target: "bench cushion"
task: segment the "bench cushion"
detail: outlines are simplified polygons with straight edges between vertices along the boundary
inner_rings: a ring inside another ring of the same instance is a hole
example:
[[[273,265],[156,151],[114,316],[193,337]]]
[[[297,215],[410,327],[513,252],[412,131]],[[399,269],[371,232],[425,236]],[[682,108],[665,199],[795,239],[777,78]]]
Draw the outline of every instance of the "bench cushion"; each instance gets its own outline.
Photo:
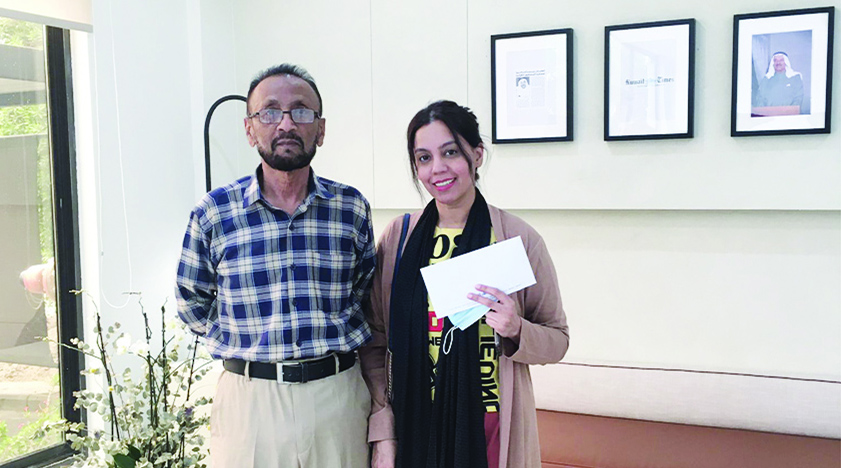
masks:
[[[538,421],[542,464],[543,468],[632,468],[636,467],[657,468],[735,467],[744,468],[789,468],[793,467],[828,468],[841,468],[841,440],[732,429],[677,424],[538,410]]]

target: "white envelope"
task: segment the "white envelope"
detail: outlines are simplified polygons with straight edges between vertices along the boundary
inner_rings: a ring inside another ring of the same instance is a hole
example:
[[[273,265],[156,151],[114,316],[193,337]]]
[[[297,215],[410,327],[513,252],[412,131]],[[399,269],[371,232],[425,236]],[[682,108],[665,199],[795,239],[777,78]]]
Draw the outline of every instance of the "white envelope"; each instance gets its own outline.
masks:
[[[442,318],[475,307],[480,304],[467,298],[467,293],[477,293],[475,286],[481,284],[494,287],[510,294],[535,284],[535,278],[526,254],[522,239],[518,236],[420,269],[437,318]]]

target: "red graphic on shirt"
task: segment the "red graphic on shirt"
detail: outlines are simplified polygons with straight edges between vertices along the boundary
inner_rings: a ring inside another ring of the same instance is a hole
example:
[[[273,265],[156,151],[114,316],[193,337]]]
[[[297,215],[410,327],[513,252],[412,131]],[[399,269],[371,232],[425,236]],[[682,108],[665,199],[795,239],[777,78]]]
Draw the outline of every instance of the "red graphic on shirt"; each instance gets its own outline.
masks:
[[[428,326],[430,332],[442,332],[443,328],[443,320],[438,319],[434,311],[429,311],[429,315]]]

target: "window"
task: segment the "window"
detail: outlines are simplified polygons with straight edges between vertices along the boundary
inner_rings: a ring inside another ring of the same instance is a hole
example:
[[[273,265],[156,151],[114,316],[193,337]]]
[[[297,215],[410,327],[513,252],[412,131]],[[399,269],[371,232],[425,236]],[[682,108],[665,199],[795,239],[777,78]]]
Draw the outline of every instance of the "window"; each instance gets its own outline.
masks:
[[[43,422],[65,418],[78,421],[81,414],[72,408],[72,392],[80,388],[80,357],[73,351],[65,352],[55,341],[66,343],[80,331],[80,300],[69,291],[79,286],[78,233],[76,217],[72,95],[70,84],[69,33],[65,30],[8,18],[0,18],[0,172],[0,309],[0,468],[29,466],[67,455],[71,452],[61,435],[35,441],[30,436]]]

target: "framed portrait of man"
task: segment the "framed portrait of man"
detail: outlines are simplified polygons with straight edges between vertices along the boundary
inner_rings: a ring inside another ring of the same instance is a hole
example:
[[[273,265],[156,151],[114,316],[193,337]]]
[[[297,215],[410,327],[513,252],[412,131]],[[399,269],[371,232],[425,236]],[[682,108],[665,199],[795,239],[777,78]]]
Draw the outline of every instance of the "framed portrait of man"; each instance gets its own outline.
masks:
[[[731,125],[731,136],[830,133],[832,59],[834,7],[807,9],[736,15],[734,19],[733,70]]]

